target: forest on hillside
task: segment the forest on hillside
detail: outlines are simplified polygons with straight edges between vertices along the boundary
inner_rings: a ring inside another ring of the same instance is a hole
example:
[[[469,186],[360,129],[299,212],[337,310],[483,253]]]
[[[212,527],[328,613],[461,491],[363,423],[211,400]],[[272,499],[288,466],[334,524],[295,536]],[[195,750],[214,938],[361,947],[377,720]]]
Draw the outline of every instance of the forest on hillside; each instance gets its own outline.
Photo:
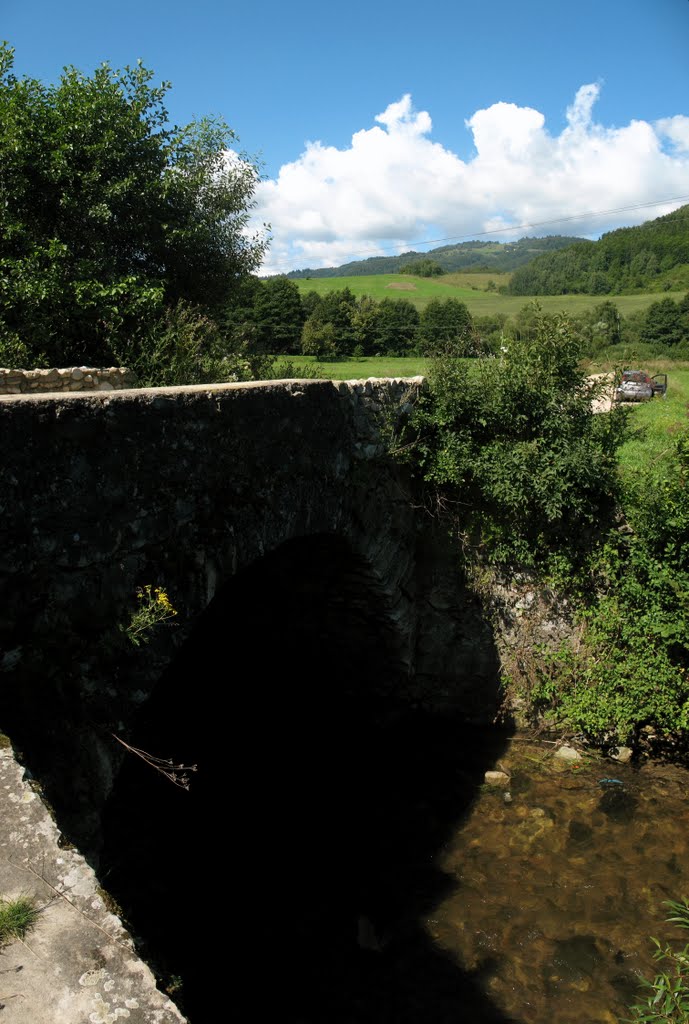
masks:
[[[578,241],[559,251],[540,255],[516,270],[508,287],[508,292],[513,295],[554,295],[578,293],[600,295],[682,289],[689,286],[689,204],[667,215],[635,227],[623,228],[605,234],[597,241]]]
[[[526,237],[514,242],[506,242],[473,240],[439,247],[424,253],[409,251],[399,255],[371,257],[360,261],[353,261],[337,267],[298,270],[288,273],[287,277],[291,279],[363,276],[374,274],[403,273],[419,261],[432,261],[441,273],[468,271],[509,272],[532,260],[537,256],[567,247],[578,240],[574,237],[557,235],[538,238]]]
[[[558,235],[536,238],[526,237],[514,242],[476,240],[438,247],[426,253],[411,251],[396,256],[378,256],[333,267],[292,271],[286,276],[291,279],[328,278],[404,273],[431,276],[460,271],[471,272],[515,272],[506,290],[508,294],[522,296],[581,294],[597,296],[689,289],[689,204],[671,213],[635,227],[623,228],[606,233],[597,241]]]

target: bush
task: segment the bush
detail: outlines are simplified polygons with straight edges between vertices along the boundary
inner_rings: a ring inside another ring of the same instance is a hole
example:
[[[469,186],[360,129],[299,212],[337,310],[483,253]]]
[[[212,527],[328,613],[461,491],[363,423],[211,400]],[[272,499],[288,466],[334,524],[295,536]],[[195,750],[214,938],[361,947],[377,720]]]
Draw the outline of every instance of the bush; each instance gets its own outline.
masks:
[[[134,370],[142,386],[167,386],[214,382],[227,379],[228,371],[223,362],[224,348],[217,324],[204,312],[184,302],[180,302],[173,309],[166,311],[160,321],[144,336],[136,339],[129,352],[122,352],[122,363],[127,362]]]
[[[545,563],[556,550],[572,550],[573,540],[582,547],[612,514],[617,491],[616,452],[622,437],[622,417],[594,417],[591,405],[597,387],[579,370],[579,349],[569,321],[563,315],[547,316],[536,306],[531,337],[510,342],[497,358],[482,358],[469,370],[466,363],[446,356],[431,362],[428,390],[417,405],[396,449],[400,457],[412,462],[432,493],[437,509],[452,510],[453,527],[488,561],[532,566]]]
[[[121,361],[133,368],[142,386],[171,386],[264,379],[271,375],[273,356],[253,350],[252,338],[239,331],[230,330],[225,337],[216,322],[200,308],[181,301],[173,309],[167,310],[159,322],[144,335],[134,339],[121,354]]]
[[[268,375],[265,379],[285,380],[286,379],[328,379],[328,374],[318,363],[314,363],[295,364],[293,360],[288,359],[279,361],[270,368]]]
[[[668,478],[652,485],[648,473],[622,490],[623,528],[604,536],[579,578],[578,620],[583,628],[582,641],[576,650],[569,644],[545,658],[530,696],[536,711],[550,711],[595,742],[605,745],[629,743],[636,747],[652,741],[656,746],[671,743],[677,752],[689,730],[689,432],[675,442],[675,457]]]

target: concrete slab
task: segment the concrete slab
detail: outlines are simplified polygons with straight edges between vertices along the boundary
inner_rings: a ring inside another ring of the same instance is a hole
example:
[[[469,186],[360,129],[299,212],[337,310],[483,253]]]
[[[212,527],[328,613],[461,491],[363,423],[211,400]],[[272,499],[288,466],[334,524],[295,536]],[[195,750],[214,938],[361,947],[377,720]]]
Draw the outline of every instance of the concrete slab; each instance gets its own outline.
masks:
[[[17,941],[0,949],[0,1014],[3,1024],[184,1024],[185,1019],[169,999],[157,989],[152,971],[136,956],[132,941],[119,918],[106,908],[95,874],[77,850],[59,847],[60,833],[38,793],[33,790],[7,741],[0,734],[0,898],[15,898],[23,893],[34,898],[40,911],[37,922],[24,941]]]

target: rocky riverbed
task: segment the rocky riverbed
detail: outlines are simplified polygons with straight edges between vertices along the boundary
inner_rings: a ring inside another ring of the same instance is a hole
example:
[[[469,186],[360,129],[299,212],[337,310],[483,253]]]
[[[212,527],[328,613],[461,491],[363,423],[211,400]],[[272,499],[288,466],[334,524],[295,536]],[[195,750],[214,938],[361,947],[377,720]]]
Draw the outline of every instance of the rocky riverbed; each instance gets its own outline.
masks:
[[[689,897],[689,773],[675,766],[647,763],[637,767],[591,755],[570,759],[555,757],[556,746],[513,739],[493,771],[502,772],[483,787],[461,827],[438,855],[439,866],[453,879],[449,895],[426,917],[427,934],[456,961],[479,976],[484,990],[509,1019],[534,1024],[613,1024],[626,1015],[639,990],[639,977],[653,975],[651,934],[682,947],[686,938],[664,920],[670,914],[663,901]]]

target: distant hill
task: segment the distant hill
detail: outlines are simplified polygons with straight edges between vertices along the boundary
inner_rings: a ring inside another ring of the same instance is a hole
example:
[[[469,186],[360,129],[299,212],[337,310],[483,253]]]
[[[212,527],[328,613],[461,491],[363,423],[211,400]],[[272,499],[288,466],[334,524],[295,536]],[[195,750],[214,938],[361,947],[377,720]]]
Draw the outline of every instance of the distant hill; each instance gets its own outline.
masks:
[[[299,270],[290,272],[286,276],[293,279],[378,275],[401,272],[405,265],[420,259],[431,259],[438,263],[445,272],[464,271],[508,272],[522,266],[541,254],[554,252],[581,240],[575,237],[558,235],[539,238],[526,237],[514,242],[503,243],[494,241],[470,241],[444,246],[422,253],[411,251],[395,256],[379,256],[351,262],[338,267]]]
[[[578,241],[561,251],[543,254],[515,270],[507,291],[513,295],[554,295],[582,293],[596,295],[659,291],[689,288],[689,204],[673,212],[635,227],[619,229],[605,234],[597,241]]]

